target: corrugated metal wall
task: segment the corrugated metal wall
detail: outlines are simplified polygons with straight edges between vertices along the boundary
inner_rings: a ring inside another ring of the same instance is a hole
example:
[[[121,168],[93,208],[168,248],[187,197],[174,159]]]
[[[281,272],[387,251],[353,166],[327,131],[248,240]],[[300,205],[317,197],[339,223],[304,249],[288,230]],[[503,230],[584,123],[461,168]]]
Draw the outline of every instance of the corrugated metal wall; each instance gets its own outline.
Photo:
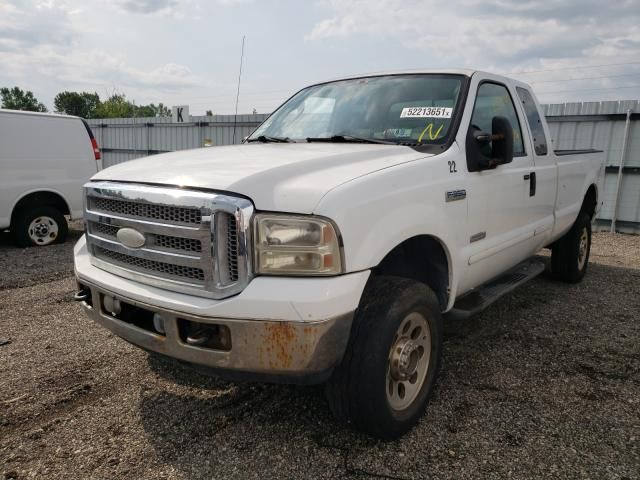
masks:
[[[234,115],[192,116],[189,123],[173,123],[170,117],[107,119],[92,119],[88,121],[103,152],[103,166],[107,167],[136,158],[158,153],[208,146],[233,144],[234,123],[236,144],[252,132],[268,115],[263,113],[255,115],[238,115],[236,121]]]
[[[604,206],[600,213],[597,225],[606,230],[613,215],[619,166],[622,153],[626,114],[628,110],[632,111],[618,205],[617,230],[640,232],[640,112],[640,101],[607,101],[600,102],[571,103],[543,105],[543,109],[549,123],[555,149],[572,149],[593,148],[604,150],[607,168],[603,195]],[[93,119],[89,121],[103,153],[105,167],[151,154],[200,147],[208,145],[229,145],[233,141],[234,115],[217,115],[213,116],[192,116],[190,123],[172,123],[172,118]],[[254,115],[238,115],[236,127],[236,144],[250,134],[269,114]]]
[[[606,101],[602,102],[571,103],[542,105],[550,128],[555,149],[571,149],[594,148],[604,150],[606,170],[604,190],[601,194],[605,204],[598,215],[597,224],[598,229],[608,229],[613,216],[619,167],[622,155],[627,112],[631,111],[619,196],[616,226],[618,231],[640,233],[640,101]]]

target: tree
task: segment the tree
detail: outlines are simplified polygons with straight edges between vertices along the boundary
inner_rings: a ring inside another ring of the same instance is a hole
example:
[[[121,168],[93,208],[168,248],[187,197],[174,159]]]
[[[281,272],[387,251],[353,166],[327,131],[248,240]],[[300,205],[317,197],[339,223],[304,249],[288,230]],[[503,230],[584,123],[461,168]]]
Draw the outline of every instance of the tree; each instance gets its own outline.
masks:
[[[166,117],[171,115],[171,110],[162,103],[159,103],[157,106],[153,104],[137,106],[135,109],[135,116],[140,117]]]
[[[19,110],[41,112],[47,112],[47,109],[45,105],[39,102],[31,91],[24,91],[17,86],[10,89],[5,87],[0,89],[0,95],[2,99],[2,108],[15,110]]]
[[[213,116],[212,110],[206,110],[206,111],[205,115],[208,116]]]
[[[134,112],[137,107],[131,102],[128,100],[124,94],[113,93],[106,101],[102,102],[96,107],[95,114],[95,118],[125,118],[134,116]]]
[[[54,100],[55,109],[60,112],[85,118],[95,118],[96,109],[100,103],[100,99],[97,93],[63,91],[57,94]]]
[[[116,118],[139,117],[163,117],[170,116],[171,110],[162,103],[145,105],[137,105],[133,102],[127,99],[125,94],[119,93],[114,93],[105,101],[98,104],[95,110],[94,118]]]

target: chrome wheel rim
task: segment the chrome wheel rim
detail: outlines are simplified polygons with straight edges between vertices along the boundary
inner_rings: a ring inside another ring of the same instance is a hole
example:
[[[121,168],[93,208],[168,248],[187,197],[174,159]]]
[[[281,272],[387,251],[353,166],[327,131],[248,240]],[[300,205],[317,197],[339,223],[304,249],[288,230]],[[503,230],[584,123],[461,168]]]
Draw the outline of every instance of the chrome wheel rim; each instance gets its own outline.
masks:
[[[579,241],[578,264],[578,269],[581,270],[584,268],[586,262],[588,250],[588,232],[586,227],[584,227],[580,235]]]
[[[414,401],[418,395],[424,383],[429,366],[431,350],[431,337],[429,325],[426,319],[421,313],[412,312],[404,318],[396,332],[389,354],[386,378],[386,393],[389,404],[393,409],[399,411],[407,409]]]
[[[32,242],[37,245],[47,245],[53,242],[57,239],[59,230],[57,222],[53,218],[46,216],[40,216],[32,220],[28,228],[28,233]]]

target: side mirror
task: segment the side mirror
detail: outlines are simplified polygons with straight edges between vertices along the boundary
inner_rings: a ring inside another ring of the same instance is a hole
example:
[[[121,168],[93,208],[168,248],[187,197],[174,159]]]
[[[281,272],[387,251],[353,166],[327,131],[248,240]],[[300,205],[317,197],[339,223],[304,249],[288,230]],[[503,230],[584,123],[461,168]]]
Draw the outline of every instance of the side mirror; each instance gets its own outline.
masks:
[[[497,116],[492,118],[492,132],[490,133],[481,131],[476,125],[471,125],[468,132],[466,142],[466,148],[467,162],[469,171],[477,171],[496,168],[498,165],[509,163],[513,160],[513,129],[507,117]]]

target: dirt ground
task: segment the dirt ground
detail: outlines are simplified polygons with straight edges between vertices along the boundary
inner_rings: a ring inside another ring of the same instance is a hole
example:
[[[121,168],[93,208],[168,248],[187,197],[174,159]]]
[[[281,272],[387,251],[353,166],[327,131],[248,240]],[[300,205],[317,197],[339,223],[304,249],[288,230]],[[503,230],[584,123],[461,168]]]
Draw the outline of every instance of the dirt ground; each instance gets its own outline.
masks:
[[[12,247],[7,234],[0,234],[0,470],[3,479],[142,478],[146,479],[255,478],[389,478],[394,479],[549,478],[640,479],[640,237],[596,233],[588,275],[580,285],[565,285],[543,275],[502,299],[474,319],[447,322],[443,369],[427,414],[413,431],[398,441],[383,443],[354,432],[332,421],[320,388],[229,383],[150,356],[89,321],[71,298],[74,291],[72,247],[80,232],[75,230],[66,244],[46,248],[19,249]]]

